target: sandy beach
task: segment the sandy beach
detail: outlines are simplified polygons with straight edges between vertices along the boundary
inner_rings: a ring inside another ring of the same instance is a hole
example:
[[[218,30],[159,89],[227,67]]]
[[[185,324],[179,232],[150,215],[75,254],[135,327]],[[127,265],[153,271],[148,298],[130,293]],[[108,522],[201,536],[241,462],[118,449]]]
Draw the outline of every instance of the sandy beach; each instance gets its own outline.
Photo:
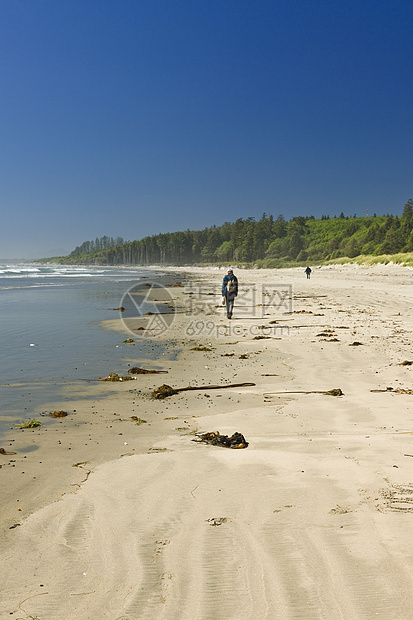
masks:
[[[0,447],[13,454],[0,454],[1,523],[0,618],[51,620],[194,620],[294,619],[397,620],[413,618],[413,392],[413,358],[412,343],[413,269],[390,265],[365,268],[350,265],[314,268],[309,280],[301,269],[265,270],[235,270],[240,288],[232,321],[226,319],[220,292],[224,269],[182,269],[182,285],[169,289],[176,312],[166,330],[156,338],[166,341],[165,356],[155,361],[135,359],[132,343],[124,375],[132,365],[163,370],[168,373],[138,375],[134,381],[85,383],[84,391],[95,399],[47,403],[43,409],[68,410],[68,416],[36,429],[12,429]],[[249,444],[245,449],[229,449],[196,441],[196,434],[214,431],[227,435],[240,432]],[[159,401],[150,395],[162,383],[174,387],[223,386],[181,392]],[[104,325],[119,332],[120,340],[131,336],[119,318]],[[327,394],[338,387],[342,396]],[[254,384],[241,387],[224,387],[243,383]]]

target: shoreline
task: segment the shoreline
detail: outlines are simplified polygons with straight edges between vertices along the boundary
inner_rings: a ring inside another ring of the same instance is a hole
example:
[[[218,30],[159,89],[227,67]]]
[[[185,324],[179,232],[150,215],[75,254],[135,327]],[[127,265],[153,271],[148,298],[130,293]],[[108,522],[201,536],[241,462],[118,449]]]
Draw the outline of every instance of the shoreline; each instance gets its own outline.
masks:
[[[78,487],[84,478],[84,467],[76,468],[75,463],[87,463],[92,469],[129,452],[122,441],[113,446],[113,424],[125,419],[125,414],[116,412],[126,406],[130,414],[135,414],[136,406],[126,402],[126,393],[136,386],[133,381],[123,384],[86,379],[79,384],[79,380],[61,385],[59,398],[36,405],[26,420],[37,419],[43,423],[41,427],[21,429],[15,422],[15,416],[4,422],[5,429],[1,436],[0,447],[11,454],[0,454],[1,477],[0,482],[2,509],[0,516],[0,531],[7,537],[7,529],[14,528],[32,514],[47,504],[58,500]],[[155,347],[162,343],[163,353],[157,357],[140,357],[146,367],[151,368],[168,365],[171,356],[175,356],[174,345],[165,340],[157,340],[153,343]],[[114,330],[126,337],[131,335],[122,325],[120,319],[108,319],[100,322],[102,330],[113,322],[118,326]],[[148,439],[143,442],[142,446],[138,445],[141,437],[152,436],[148,429],[141,429],[136,433],[137,447],[133,449],[137,453],[148,449]],[[132,363],[133,351],[132,347],[124,350],[122,366],[125,374]],[[59,419],[49,418],[45,412],[62,411],[68,412],[67,417]],[[137,378],[140,387],[150,385],[151,375]],[[90,434],[84,431],[90,426],[94,427],[94,445],[91,445]],[[17,477],[12,470],[17,468],[24,478]],[[120,366],[117,359],[115,371]],[[168,275],[174,277],[172,269]],[[151,340],[145,341],[151,347]],[[49,471],[53,471],[52,480]],[[162,279],[162,273],[157,279]]]
[[[119,270],[83,269],[80,274],[74,268],[48,269],[29,269],[26,273],[23,264],[20,269],[11,270],[0,278],[2,284],[12,283],[7,290],[1,289],[1,308],[3,319],[1,332],[2,348],[0,356],[2,405],[0,425],[0,447],[2,443],[3,428],[8,428],[12,422],[24,422],[42,412],[42,403],[53,400],[60,400],[67,386],[78,385],[80,394],[84,387],[82,378],[105,376],[112,365],[114,370],[122,364],[121,358],[129,353],[117,334],[102,333],[99,324],[101,320],[119,314],[113,311],[120,303],[122,296],[136,281],[148,278],[154,281],[158,278],[158,271]]]
[[[71,403],[76,412],[46,428],[13,431],[14,439],[1,445],[18,455],[0,455],[2,487],[5,499],[1,516],[4,590],[0,618],[20,618],[19,602],[28,597],[24,610],[42,620],[104,618],[217,618],[326,617],[394,619],[413,615],[413,598],[408,587],[412,568],[413,545],[404,535],[413,513],[412,459],[413,396],[370,391],[413,387],[412,367],[401,362],[412,361],[411,270],[399,266],[361,267],[316,268],[308,282],[301,269],[236,271],[241,289],[246,280],[267,291],[292,285],[292,307],[288,314],[281,298],[279,311],[238,298],[230,327],[219,307],[222,269],[170,269],[196,282],[205,311],[197,314],[197,303],[189,303],[194,315],[177,314],[165,337],[166,349],[181,350],[176,359],[162,359],[146,363],[169,371],[164,375],[140,375],[134,382],[91,385],[96,399]],[[194,431],[241,432],[249,443],[247,450],[229,450],[192,442]],[[223,389],[183,392],[159,402],[150,398],[151,389],[165,383],[177,387],[221,384]],[[189,305],[184,288],[171,289],[177,306]],[[188,333],[191,320],[204,321],[201,330]],[[345,395],[334,397],[319,393],[339,387]],[[255,382],[253,387],[225,388],[230,383]],[[68,409],[68,402],[52,404],[51,410]],[[193,351],[195,345],[207,347],[210,351]],[[130,416],[147,420],[138,426]],[[259,328],[266,337],[255,340]]]

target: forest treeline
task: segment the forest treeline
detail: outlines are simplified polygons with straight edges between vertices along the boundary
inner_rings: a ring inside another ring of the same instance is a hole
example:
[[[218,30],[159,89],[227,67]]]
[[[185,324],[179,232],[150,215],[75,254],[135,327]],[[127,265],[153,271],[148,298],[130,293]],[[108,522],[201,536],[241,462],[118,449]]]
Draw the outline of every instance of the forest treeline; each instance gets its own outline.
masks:
[[[88,241],[83,242],[81,245],[76,247],[71,254],[72,255],[86,254],[95,253],[122,245],[126,242],[122,237],[112,238],[114,237],[103,236],[94,240]]]
[[[364,217],[345,217],[343,213],[338,217],[322,216],[321,220],[313,217],[293,217],[287,222],[281,214],[276,218],[265,213],[258,221],[251,217],[197,231],[184,231],[158,234],[133,241],[118,243],[108,236],[93,242],[85,242],[68,256],[57,259],[61,262],[113,265],[179,265],[209,263],[240,263],[253,264],[258,267],[274,268],[293,262],[316,262],[344,257],[354,258],[360,255],[379,255],[413,251],[413,200],[409,199],[405,205],[402,216],[389,215]],[[110,240],[103,244],[102,239]]]

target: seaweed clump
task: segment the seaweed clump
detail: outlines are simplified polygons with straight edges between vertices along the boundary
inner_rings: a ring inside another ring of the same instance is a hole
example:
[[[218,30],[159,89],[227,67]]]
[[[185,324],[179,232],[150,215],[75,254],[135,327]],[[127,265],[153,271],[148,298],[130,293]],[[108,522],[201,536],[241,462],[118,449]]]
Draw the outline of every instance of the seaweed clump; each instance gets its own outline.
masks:
[[[53,411],[48,414],[52,417],[59,418],[61,418],[65,417],[69,414],[65,411],[61,410],[59,411]]]
[[[167,397],[179,393],[170,386],[166,384],[164,384],[152,391],[152,397],[158,399],[163,399]]]
[[[206,443],[213,445],[229,448],[236,449],[246,448],[248,445],[248,443],[240,432],[236,432],[230,437],[226,435],[222,435],[217,431],[201,434],[197,434],[198,439],[192,440],[194,441]]]
[[[42,425],[42,422],[34,419],[28,422],[15,425],[22,429],[33,428],[34,428],[38,427]]]
[[[130,374],[156,374],[167,373],[167,371],[163,371],[151,369],[146,369],[138,367],[133,367],[128,370],[129,375]]]
[[[0,454],[5,455],[13,455],[17,453],[15,452],[13,452],[7,451],[3,448],[0,448]]]
[[[116,373],[112,373],[110,374],[104,378],[99,378],[99,381],[104,381],[119,382],[133,380],[133,377],[129,376],[120,376]]]

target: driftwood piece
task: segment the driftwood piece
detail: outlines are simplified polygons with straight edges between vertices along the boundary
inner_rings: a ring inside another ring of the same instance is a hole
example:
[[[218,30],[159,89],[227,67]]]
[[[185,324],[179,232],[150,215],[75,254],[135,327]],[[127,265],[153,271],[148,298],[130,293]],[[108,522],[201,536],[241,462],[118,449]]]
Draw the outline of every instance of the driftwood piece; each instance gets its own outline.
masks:
[[[385,389],[376,389],[370,390],[370,392],[379,393],[384,393],[386,392],[400,394],[413,394],[413,389],[410,389],[396,388],[389,387]]]
[[[263,396],[266,397],[270,397],[274,395],[297,394],[318,394],[334,396],[340,396],[345,395],[340,388],[335,388],[327,391],[288,391],[264,393]]]
[[[247,382],[242,383],[231,384],[221,385],[217,385],[195,386],[190,386],[176,389],[177,392],[192,390],[217,389],[233,388],[240,387],[255,386],[255,383]]]
[[[184,391],[201,390],[223,389],[228,388],[244,387],[251,386],[255,386],[255,383],[240,383],[236,384],[217,385],[195,386],[189,386],[175,389],[168,385],[164,384],[158,388],[155,389],[152,393],[153,398],[161,399]]]

